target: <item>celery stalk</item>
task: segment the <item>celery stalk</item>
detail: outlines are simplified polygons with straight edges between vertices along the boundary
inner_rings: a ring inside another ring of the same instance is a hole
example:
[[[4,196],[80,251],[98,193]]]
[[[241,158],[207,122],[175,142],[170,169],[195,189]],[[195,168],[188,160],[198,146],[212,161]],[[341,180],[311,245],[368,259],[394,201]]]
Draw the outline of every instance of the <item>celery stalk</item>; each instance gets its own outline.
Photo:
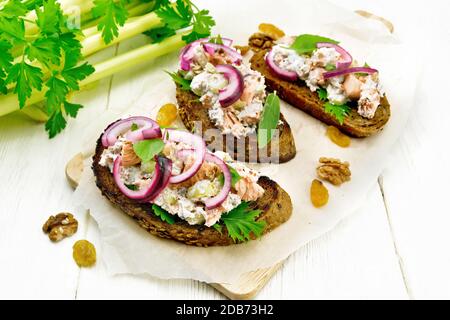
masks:
[[[139,34],[147,30],[162,26],[160,18],[153,12],[147,14],[137,18],[131,21],[127,21],[124,26],[119,28],[119,35],[115,38],[110,43],[106,44],[103,40],[100,32],[98,32],[85,39],[81,41],[82,47],[82,55],[86,57],[107,47]]]

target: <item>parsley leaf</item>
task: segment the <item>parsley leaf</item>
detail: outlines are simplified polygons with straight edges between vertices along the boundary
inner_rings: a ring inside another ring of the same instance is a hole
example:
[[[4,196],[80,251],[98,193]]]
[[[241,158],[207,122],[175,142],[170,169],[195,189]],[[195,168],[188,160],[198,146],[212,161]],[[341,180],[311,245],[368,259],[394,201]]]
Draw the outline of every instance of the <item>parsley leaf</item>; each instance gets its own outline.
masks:
[[[153,204],[152,207],[153,212],[156,216],[160,217],[161,220],[168,223],[169,224],[174,224],[175,222],[175,221],[174,217],[165,210],[159,206],[155,204]]]
[[[41,91],[43,79],[42,81],[43,75],[41,69],[33,66],[23,61],[13,65],[10,70],[5,82],[7,84],[11,83],[15,83],[14,93],[18,94],[20,108],[23,108],[25,105],[26,99],[30,97],[33,88]]]
[[[43,2],[42,9],[37,7],[36,12],[37,18],[36,22],[40,29],[40,33],[45,34],[52,34],[60,32],[60,22],[62,18],[62,12],[59,3],[54,0],[48,0]]]
[[[135,123],[132,123],[131,127],[131,131],[135,131],[138,130],[139,126]]]
[[[218,223],[214,223],[216,224],[212,225],[213,228],[221,234],[222,234],[222,231],[223,225],[222,225]]]
[[[137,191],[138,189],[138,187],[136,185],[132,184],[125,184],[125,186],[129,189],[133,191]]]
[[[328,94],[326,90],[322,88],[319,88],[317,91],[319,99],[322,101],[326,101],[328,97]]]
[[[278,125],[280,117],[280,100],[276,93],[270,93],[267,97],[258,127],[258,148],[263,148],[269,143],[273,136]]]
[[[153,43],[159,43],[165,39],[176,34],[176,31],[170,27],[164,26],[164,27],[153,29],[145,32],[143,33],[150,37]]]
[[[186,91],[190,91],[191,89],[191,81],[184,78],[177,73],[175,72],[171,73],[167,71],[165,72],[170,75],[173,80],[176,84],[180,85],[181,89]]]
[[[348,114],[350,110],[350,108],[347,104],[339,105],[333,104],[329,102],[326,102],[324,106],[325,108],[325,112],[326,112],[336,117],[336,118],[341,125],[343,124],[345,118]]]
[[[65,98],[69,91],[67,84],[62,80],[56,77],[57,76],[52,76],[46,83],[48,90],[45,95],[47,99],[47,114],[51,115],[60,109],[62,103],[64,102]]]
[[[0,41],[0,70],[3,69],[8,69],[11,65],[13,61],[13,58],[10,52],[11,46],[7,41],[1,40]]]
[[[223,45],[224,44],[222,38],[220,34],[219,34],[215,37],[210,38],[210,40],[208,42],[212,43],[217,44]]]
[[[298,35],[293,43],[290,48],[295,50],[299,54],[304,54],[313,52],[317,47],[317,43],[322,42],[326,42],[336,44],[340,43],[339,42],[332,39],[315,35],[308,34]]]
[[[22,3],[18,0],[9,0],[4,6],[1,10],[0,15],[5,17],[12,18],[21,16],[25,16],[28,11],[27,7]]]
[[[191,33],[182,37],[182,39],[188,43],[192,42],[199,39],[207,37],[211,34],[211,27],[215,26],[215,22],[213,18],[209,14],[209,10],[202,10],[194,14],[194,18],[193,29]]]
[[[64,51],[65,55],[64,64],[64,69],[69,69],[75,66],[81,57],[81,43],[76,39],[76,35],[72,32],[68,32],[60,35],[58,40],[61,47]]]
[[[184,0],[176,0],[176,6],[170,5],[163,6],[158,9],[155,12],[162,21],[168,26],[173,29],[179,29],[187,27],[190,23],[192,18],[192,10],[189,5],[191,3]]]
[[[266,221],[256,221],[256,218],[261,214],[261,210],[251,210],[249,207],[249,202],[242,202],[241,204],[226,214],[222,215],[221,220],[225,225],[228,231],[229,236],[236,242],[241,241],[250,240],[252,234],[257,237],[260,237],[262,234],[266,225]]]
[[[149,140],[144,140],[136,142],[133,145],[133,149],[136,154],[142,161],[142,162],[146,163],[152,160],[158,154],[163,150],[164,146],[164,142],[160,139],[147,139]]]
[[[28,58],[32,61],[36,59],[37,60],[45,65],[53,64],[58,65],[60,61],[60,46],[56,43],[55,39],[46,37],[47,38],[39,38],[35,40],[31,43],[27,49]]]
[[[59,133],[66,127],[67,123],[65,119],[60,110],[59,110],[52,115],[46,123],[45,126],[46,131],[48,131],[50,139],[54,137]]]
[[[232,167],[228,165],[227,165],[230,171],[232,178],[232,186],[233,186],[242,178],[236,170]],[[224,183],[224,176],[222,173],[218,178],[222,186]]]
[[[92,9],[92,14],[94,18],[100,18],[99,22],[97,27],[99,31],[102,31],[102,35],[103,39],[106,44],[110,43],[114,38],[118,36],[118,30],[119,26],[123,26],[128,18],[128,12],[125,6],[125,0],[116,1],[114,0],[94,0],[94,6]]]
[[[78,112],[83,106],[79,104],[75,104],[64,101],[64,109],[67,115],[68,115],[73,118],[76,118]]]
[[[84,79],[95,71],[95,70],[91,65],[86,62],[82,64],[82,65],[68,69],[63,70],[61,73],[62,77],[64,78],[67,83],[68,87],[74,90],[78,90],[79,88],[78,82]]]

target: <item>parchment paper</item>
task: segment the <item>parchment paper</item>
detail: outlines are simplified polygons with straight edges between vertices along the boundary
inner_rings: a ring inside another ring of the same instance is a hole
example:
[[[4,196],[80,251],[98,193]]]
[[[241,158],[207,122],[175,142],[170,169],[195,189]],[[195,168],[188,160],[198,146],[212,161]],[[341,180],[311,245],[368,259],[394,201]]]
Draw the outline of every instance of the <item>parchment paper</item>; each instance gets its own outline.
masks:
[[[352,139],[351,147],[344,149],[334,145],[325,135],[326,126],[300,111],[283,103],[282,110],[292,127],[298,151],[296,159],[281,165],[258,166],[262,172],[278,182],[291,196],[294,207],[290,220],[260,240],[227,247],[197,248],[152,236],[142,229],[130,218],[111,205],[100,193],[95,185],[92,171],[88,162],[81,182],[75,194],[74,201],[77,206],[88,209],[97,222],[101,233],[101,256],[110,274],[146,274],[161,278],[188,278],[214,283],[233,283],[243,273],[270,266],[287,257],[304,244],[330,230],[342,219],[357,209],[365,200],[366,195],[382,170],[388,152],[400,134],[413,104],[418,66],[413,50],[390,34],[379,21],[371,21],[323,1],[274,1],[248,0],[244,1],[197,1],[200,7],[209,8],[217,22],[216,32],[245,44],[260,22],[271,22],[279,26],[288,34],[313,33],[337,39],[349,50],[356,59],[367,62],[378,69],[392,108],[392,116],[384,131],[374,137],[363,139]],[[351,162],[352,181],[336,188],[327,183],[331,199],[326,207],[317,210],[309,202],[309,188],[320,156],[334,157]],[[176,70],[177,59],[175,54],[156,61],[147,71],[153,74],[148,77],[148,107],[128,105],[121,110],[127,114],[155,114],[154,108],[162,102],[175,101],[174,86],[162,70]],[[85,139],[92,148],[105,125],[118,114],[106,114],[88,133]]]

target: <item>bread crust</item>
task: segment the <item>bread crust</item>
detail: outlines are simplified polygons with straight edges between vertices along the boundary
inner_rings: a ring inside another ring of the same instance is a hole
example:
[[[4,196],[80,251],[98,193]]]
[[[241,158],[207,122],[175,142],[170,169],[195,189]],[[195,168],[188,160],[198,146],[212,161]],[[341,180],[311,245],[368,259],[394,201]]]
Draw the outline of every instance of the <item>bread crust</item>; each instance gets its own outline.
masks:
[[[279,97],[293,106],[309,114],[315,118],[329,125],[332,125],[338,128],[343,132],[354,137],[367,137],[381,131],[390,118],[390,105],[385,95],[381,100],[381,103],[372,119],[365,118],[358,114],[357,110],[354,107],[341,125],[335,117],[330,114],[325,112],[324,106],[325,102],[320,100],[317,93],[310,90],[303,81],[292,82],[283,80],[273,74],[267,66],[264,57],[273,44],[272,40],[264,35],[258,33],[251,36],[249,40],[249,44],[254,53],[250,61],[252,69],[260,72],[266,79],[267,89],[272,92],[276,91]]]
[[[92,169],[96,178],[96,184],[106,198],[128,215],[134,219],[139,225],[153,235],[163,238],[170,239],[190,245],[203,247],[214,246],[226,246],[234,244],[233,240],[229,237],[226,228],[223,228],[222,233],[212,228],[201,225],[189,225],[187,222],[176,217],[176,222],[173,224],[168,224],[155,215],[153,211],[151,203],[140,203],[134,200],[127,198],[119,189],[115,183],[113,176],[107,167],[101,166],[99,162],[104,149],[100,137],[97,142],[96,151],[93,157]],[[288,220],[292,213],[292,203],[289,195],[275,182],[266,177],[260,177],[258,184],[266,190],[263,196],[251,204],[251,208],[263,210],[257,221],[266,221],[266,226],[263,234],[266,234]]]
[[[179,115],[186,128],[191,131],[195,131],[195,124],[201,122],[202,136],[204,136],[210,150],[214,151],[221,150],[228,153],[236,160],[247,162],[261,162],[284,163],[294,158],[296,154],[296,148],[294,138],[290,127],[282,114],[280,116],[280,123],[277,128],[279,133],[279,137],[272,140],[266,147],[259,149],[257,146],[257,134],[252,134],[242,139],[238,139],[230,134],[226,135],[222,135],[221,141],[215,141],[214,137],[210,139],[204,133],[210,129],[217,129],[209,117],[208,112],[208,108],[201,103],[196,95],[189,91],[183,90],[177,85],[176,96],[179,107]],[[244,152],[239,152],[238,146],[242,143],[245,143],[245,148],[242,148]]]

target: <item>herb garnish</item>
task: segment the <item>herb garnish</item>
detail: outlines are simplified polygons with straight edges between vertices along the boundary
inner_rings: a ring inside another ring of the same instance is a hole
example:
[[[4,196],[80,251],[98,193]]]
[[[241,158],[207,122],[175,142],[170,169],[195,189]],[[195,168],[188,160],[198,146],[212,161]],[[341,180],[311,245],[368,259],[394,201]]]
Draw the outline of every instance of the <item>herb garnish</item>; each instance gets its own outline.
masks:
[[[191,81],[186,79],[181,76],[176,72],[171,73],[171,72],[166,71],[166,73],[170,75],[174,82],[179,85],[182,90],[189,91],[191,90]]]
[[[147,139],[149,140],[144,140],[136,142],[133,145],[133,149],[136,154],[141,160],[144,164],[145,163],[152,161],[156,155],[160,153],[163,150],[164,146],[164,142],[160,139]]]
[[[189,0],[177,0],[175,5],[168,5],[170,0],[159,0],[162,6],[155,12],[165,25],[158,30],[158,40],[161,41],[170,35],[174,34],[175,30],[184,28],[193,25],[192,32],[182,37],[183,40],[188,43],[209,36],[211,32],[211,28],[215,25],[215,22],[209,14],[209,10],[199,10],[198,7]]]
[[[152,207],[153,212],[156,216],[160,217],[161,220],[168,223],[169,224],[174,224],[175,222],[175,220],[173,216],[165,210],[159,206],[155,204],[153,204]]]
[[[232,178],[232,186],[233,186],[242,178],[236,170],[232,167],[228,165],[227,165],[230,171]],[[222,173],[218,178],[220,183],[223,185],[224,183],[224,176]]]
[[[242,202],[241,204],[229,212],[225,214],[221,217],[220,221],[223,222],[228,231],[228,235],[232,238],[234,242],[250,240],[252,234],[257,237],[260,237],[266,225],[266,221],[256,221],[256,218],[261,214],[261,210],[253,210],[249,208],[249,202]]]
[[[276,93],[270,93],[267,97],[258,127],[258,148],[263,148],[269,143],[273,136],[278,125],[280,117],[280,100]]]
[[[346,104],[341,105],[335,104],[330,103],[332,102],[326,102],[324,106],[325,108],[325,112],[326,112],[336,117],[336,118],[341,125],[343,124],[345,118],[348,114],[349,113],[351,108]]]
[[[339,42],[332,39],[316,35],[307,34],[303,34],[298,36],[297,36],[294,42],[291,46],[290,48],[296,50],[297,53],[301,55],[302,54],[306,54],[311,53],[315,50],[317,49],[317,43],[324,42],[336,44],[340,43]]]

